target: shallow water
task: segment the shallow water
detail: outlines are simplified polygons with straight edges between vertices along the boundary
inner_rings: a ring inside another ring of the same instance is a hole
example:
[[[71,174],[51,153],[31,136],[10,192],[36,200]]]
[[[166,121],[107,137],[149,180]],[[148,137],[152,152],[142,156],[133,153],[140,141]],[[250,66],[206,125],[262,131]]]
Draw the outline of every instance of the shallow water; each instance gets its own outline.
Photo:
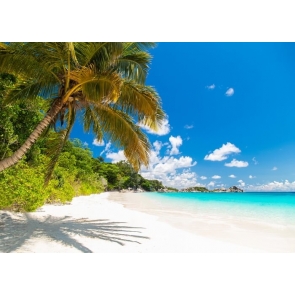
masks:
[[[111,196],[110,199],[121,203],[128,208],[138,210],[150,214],[158,216],[160,220],[167,222],[174,226],[196,234],[219,240],[226,241],[270,252],[295,252],[295,193],[139,193],[119,193]]]
[[[180,210],[198,214],[198,213],[215,214],[225,214],[228,216],[252,219],[257,221],[266,222],[274,226],[295,226],[295,193],[150,193],[145,195],[157,202],[161,203],[161,205],[177,207]]]

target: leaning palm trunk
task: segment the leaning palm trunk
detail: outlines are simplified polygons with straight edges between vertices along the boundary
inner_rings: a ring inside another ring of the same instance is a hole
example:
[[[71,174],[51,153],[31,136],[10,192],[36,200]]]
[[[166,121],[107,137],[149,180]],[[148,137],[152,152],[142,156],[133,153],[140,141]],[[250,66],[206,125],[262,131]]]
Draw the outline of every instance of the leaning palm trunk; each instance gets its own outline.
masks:
[[[32,146],[40,136],[45,129],[49,126],[52,121],[61,109],[62,107],[62,102],[58,102],[54,104],[53,105],[44,118],[37,126],[28,138],[20,148],[11,156],[0,161],[0,172],[11,166],[12,166],[18,162],[26,153]]]
[[[0,171],[5,169],[17,163],[26,153],[42,133],[51,123],[55,123],[58,114],[62,126],[65,121],[66,128],[57,134],[56,138],[51,143],[50,153],[51,158],[47,178],[48,180],[53,170],[58,158],[76,120],[78,111],[82,110],[83,127],[86,132],[92,131],[98,141],[102,141],[105,135],[117,148],[123,149],[125,156],[137,172],[142,164],[147,166],[149,162],[149,154],[151,146],[147,137],[141,130],[137,123],[156,130],[164,120],[165,115],[161,107],[160,98],[154,88],[145,85],[146,76],[148,71],[151,55],[145,50],[155,46],[151,43],[117,42],[67,42],[63,43],[49,42],[42,43],[35,42],[27,43],[0,43],[0,72],[13,74],[19,77],[19,85],[7,93],[5,100],[8,104],[23,100],[33,100],[39,96],[53,99],[54,103],[46,116],[20,148],[10,157],[0,162]]]

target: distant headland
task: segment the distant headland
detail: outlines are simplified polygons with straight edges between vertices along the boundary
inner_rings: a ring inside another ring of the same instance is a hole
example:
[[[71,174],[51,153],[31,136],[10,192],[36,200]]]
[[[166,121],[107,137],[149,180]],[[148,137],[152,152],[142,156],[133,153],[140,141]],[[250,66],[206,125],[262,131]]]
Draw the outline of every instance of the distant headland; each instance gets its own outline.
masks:
[[[214,192],[218,193],[223,192],[229,192],[242,193],[243,191],[243,190],[235,186],[232,186],[228,188],[218,188],[211,190],[210,190],[205,187],[201,187],[195,186],[197,187],[191,187],[183,189],[178,190],[174,188],[163,188],[158,190],[158,192],[194,192],[198,193],[201,192],[205,193]]]

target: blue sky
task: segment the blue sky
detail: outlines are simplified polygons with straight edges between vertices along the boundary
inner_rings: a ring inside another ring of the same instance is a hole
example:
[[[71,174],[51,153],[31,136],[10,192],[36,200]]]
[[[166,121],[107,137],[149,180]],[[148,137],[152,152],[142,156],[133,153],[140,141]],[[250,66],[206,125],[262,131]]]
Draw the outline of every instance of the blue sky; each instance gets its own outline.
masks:
[[[168,117],[159,134],[152,134],[146,131],[153,146],[149,168],[143,168],[141,173],[145,178],[161,180],[165,185],[179,188],[198,185],[214,188],[236,185],[248,191],[295,191],[295,43],[204,43],[200,42],[174,43],[163,42],[150,52],[153,57],[146,85],[154,86],[160,95],[163,107]],[[95,157],[102,154],[106,161],[114,162],[123,159],[123,152],[116,149],[113,145],[106,143],[102,146],[93,145],[95,139],[92,134],[84,134],[81,127],[76,125],[71,136],[80,138],[93,152]]]

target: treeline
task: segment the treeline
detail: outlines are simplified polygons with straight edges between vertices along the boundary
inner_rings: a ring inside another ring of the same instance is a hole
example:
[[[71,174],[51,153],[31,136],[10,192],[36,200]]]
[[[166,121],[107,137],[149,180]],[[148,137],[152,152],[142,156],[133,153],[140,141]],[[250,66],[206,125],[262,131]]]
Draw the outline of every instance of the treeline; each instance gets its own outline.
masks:
[[[197,192],[195,191],[200,192],[209,192],[209,191],[206,187],[202,187],[196,186],[195,187],[191,187],[184,189],[180,190],[183,192]]]
[[[134,189],[141,188],[147,191],[154,191],[164,187],[161,182],[154,180],[147,180],[134,171],[127,162],[121,162],[114,164],[104,162],[103,158],[93,158],[92,152],[77,139],[67,141],[58,159],[51,178],[45,186],[44,182],[46,173],[51,159],[50,155],[56,132],[50,129],[47,134],[38,140],[25,156],[18,164],[7,169],[0,173],[0,209],[19,211],[32,211],[46,203],[59,202],[64,203],[71,200],[74,196],[87,195],[108,190]],[[9,156],[20,147],[43,117],[48,107],[46,100],[40,98],[33,102],[17,101],[9,105],[3,103],[5,91],[14,85],[15,79],[12,75],[0,74],[0,160]]]

